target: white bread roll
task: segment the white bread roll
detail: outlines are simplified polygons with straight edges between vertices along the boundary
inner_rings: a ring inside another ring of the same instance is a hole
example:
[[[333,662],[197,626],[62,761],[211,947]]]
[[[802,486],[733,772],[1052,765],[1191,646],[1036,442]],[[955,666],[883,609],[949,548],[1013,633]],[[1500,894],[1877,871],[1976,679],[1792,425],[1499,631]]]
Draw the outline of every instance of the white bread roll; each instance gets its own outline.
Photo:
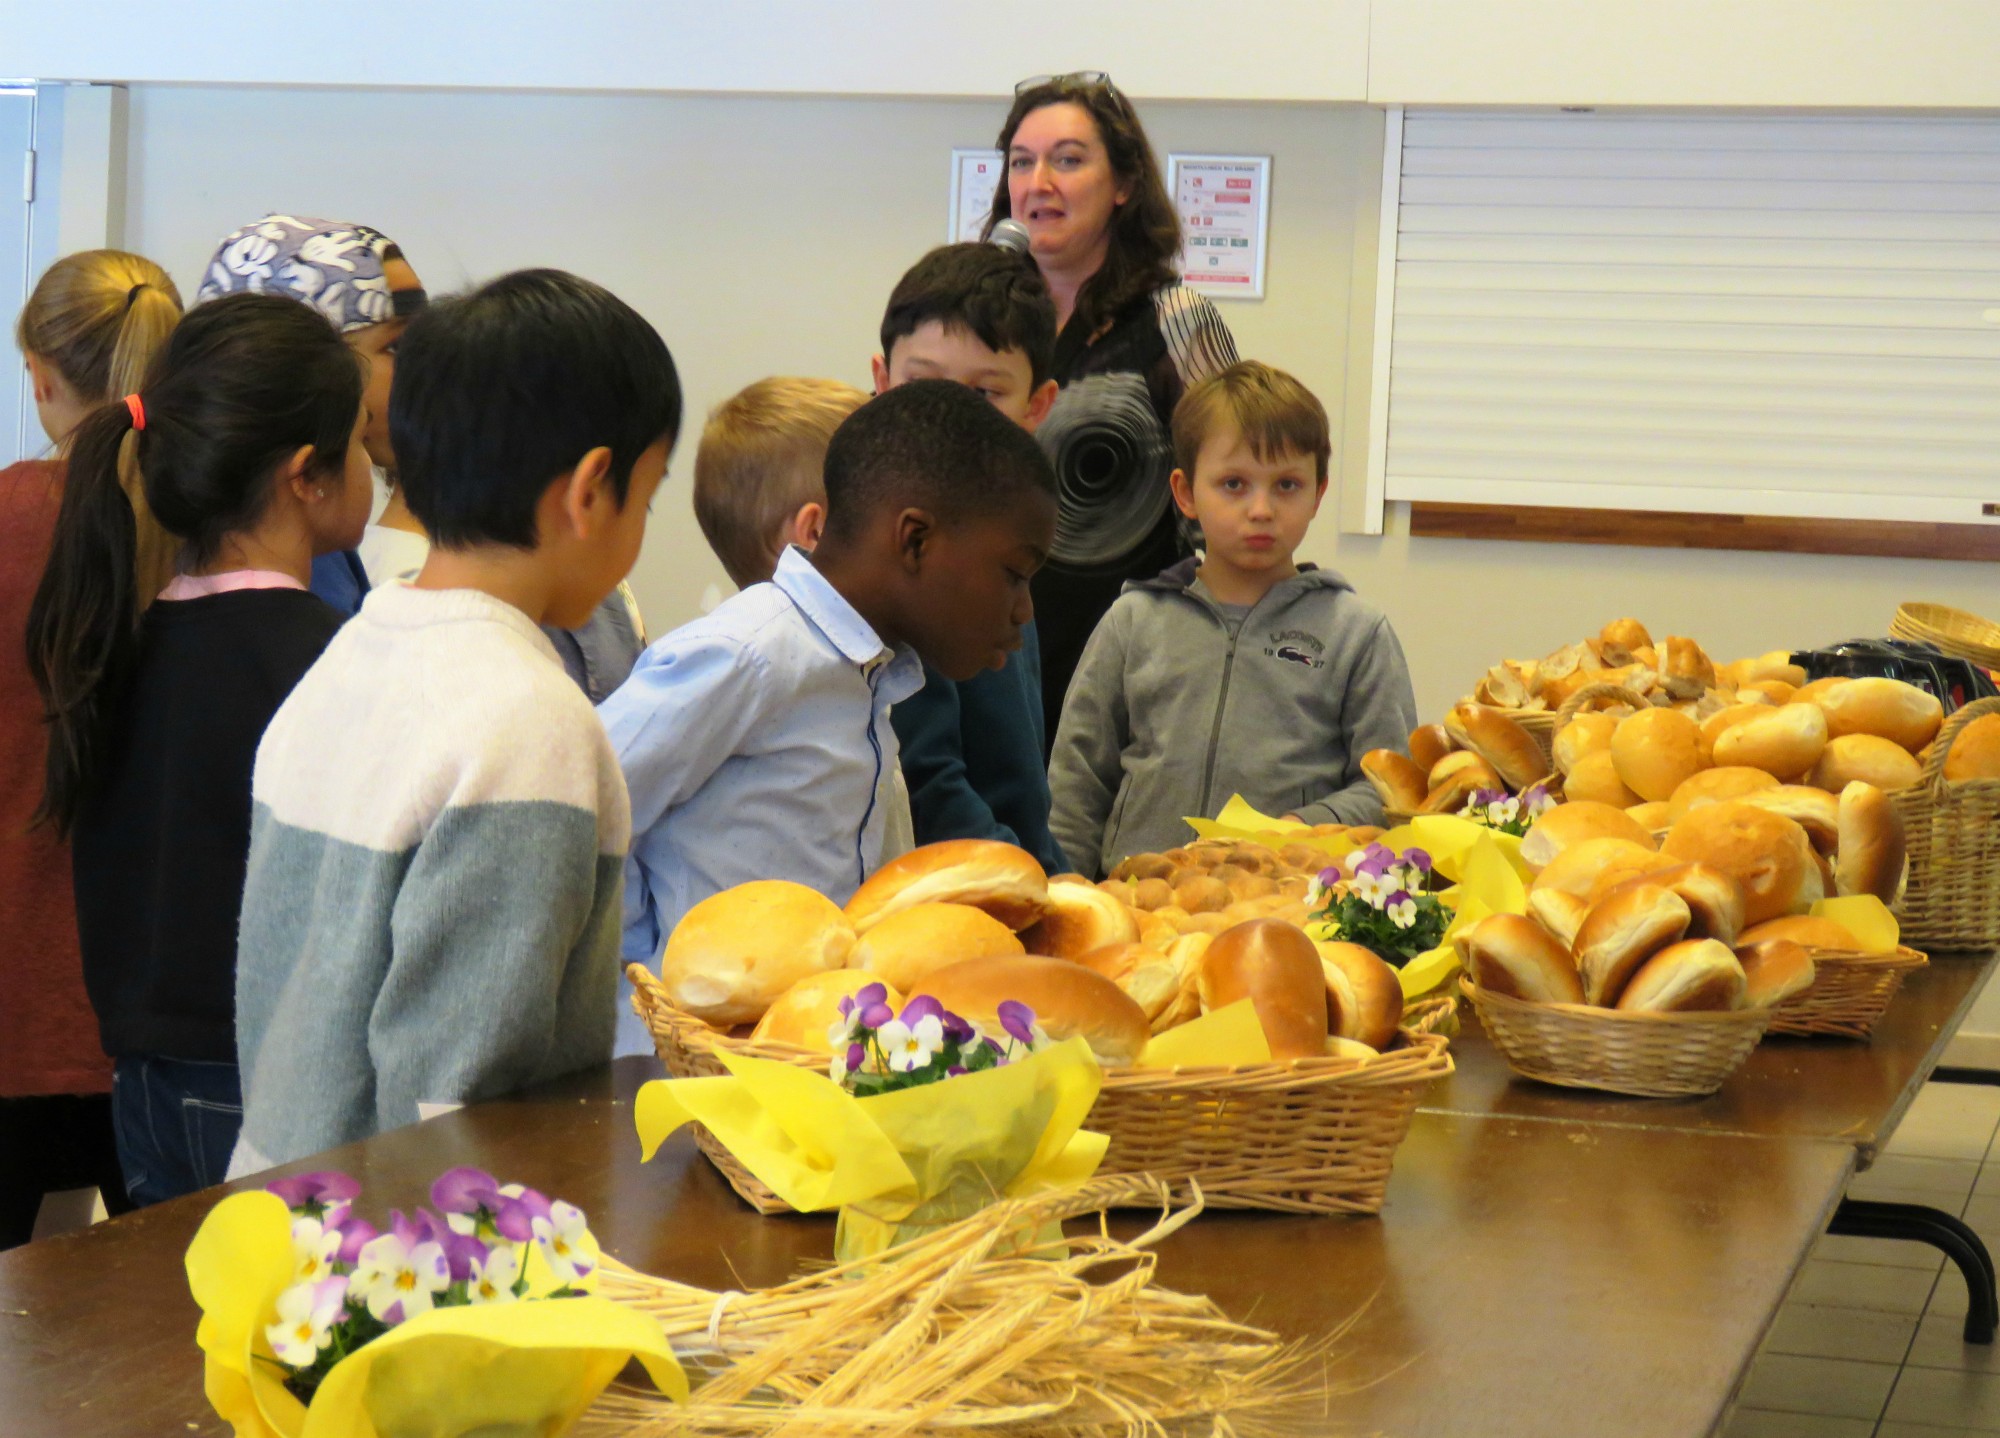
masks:
[[[1138,930],[1138,942],[1148,947],[1163,950],[1169,947],[1179,937],[1179,930],[1156,910],[1134,909],[1133,914]]]
[[[1902,896],[1906,871],[1906,837],[1903,821],[1885,792],[1865,782],[1854,782],[1843,788],[1839,800],[1840,841],[1836,867],[1836,886],[1840,896],[1871,895],[1885,904],[1893,904]]]
[[[1456,936],[1453,944],[1478,988],[1530,1002],[1582,1004],[1585,996],[1577,969],[1567,948],[1546,932],[1541,925],[1520,915],[1493,914]]]
[[[1743,1006],[1747,979],[1737,957],[1726,945],[1712,939],[1696,939],[1674,944],[1653,955],[1631,978],[1616,1007],[1624,1012],[1676,1012],[1733,1010]]]
[[[1566,772],[1563,791],[1570,801],[1600,802],[1623,810],[1642,803],[1641,797],[1627,786],[1618,775],[1612,753],[1608,745],[1604,748],[1587,751],[1574,761]]]
[[[1420,726],[1411,732],[1409,738],[1408,753],[1414,764],[1427,775],[1454,747],[1441,722]]]
[[[760,1042],[776,1042],[830,1054],[831,1048],[827,1041],[828,1030],[839,1016],[838,1005],[842,998],[850,997],[869,985],[881,981],[876,975],[850,967],[825,971],[802,978],[778,997],[758,1022],[751,1038]],[[893,985],[885,985],[887,1003],[899,1010],[904,1001],[901,992]]]
[[[1651,708],[1624,718],[1613,736],[1609,750],[1619,781],[1642,800],[1669,800],[1677,786],[1703,766],[1699,741],[1699,726],[1693,718],[1674,709]]]
[[[1568,774],[1587,753],[1607,751],[1619,720],[1609,713],[1579,713],[1556,733],[1551,747],[1556,770]]]
[[[1181,986],[1181,969],[1165,952],[1139,944],[1112,945],[1083,955],[1077,962],[1109,978],[1134,1000],[1146,1015],[1150,1033],[1152,1023],[1170,1007],[1179,994]]]
[[[978,1024],[985,1033],[1004,1040],[997,1007],[1009,999],[1025,1004],[1053,1040],[1082,1036],[1103,1066],[1124,1066],[1136,1061],[1150,1038],[1150,1026],[1141,1007],[1111,980],[1077,962],[1031,955],[972,960],[932,972],[916,992],[931,995],[950,1012]]]
[[[1717,766],[1744,766],[1761,769],[1783,781],[1795,780],[1809,772],[1825,748],[1829,738],[1824,713],[1812,705],[1784,705],[1725,729],[1715,740],[1712,753]]]
[[[1753,704],[1767,702],[1773,705],[1782,705],[1789,702],[1796,691],[1796,686],[1783,680],[1767,679],[1736,686],[1737,702]]]
[[[1747,684],[1762,681],[1779,681],[1795,687],[1804,685],[1808,680],[1804,667],[1791,662],[1789,650],[1776,650],[1757,657],[1738,661],[1740,683]]]
[[[1685,935],[1691,918],[1688,904],[1664,886],[1643,878],[1618,886],[1593,905],[1578,931],[1574,947],[1575,964],[1581,978],[1586,1002],[1603,1007],[1614,1006],[1630,978],[1651,955]]]
[[[1831,919],[1808,915],[1787,915],[1760,923],[1744,930],[1738,937],[1738,946],[1747,946],[1782,940],[1793,942],[1808,948],[1842,951],[1859,951],[1860,941],[1848,928]]]
[[[1657,845],[1649,831],[1620,808],[1588,800],[1574,800],[1544,812],[1528,829],[1520,844],[1521,857],[1530,869],[1538,872],[1566,848],[1593,838],[1613,837],[1626,839],[1648,849],[1656,849]]]
[[[1166,952],[1178,975],[1179,985],[1176,997],[1152,1022],[1151,1031],[1155,1034],[1201,1016],[1199,985],[1200,959],[1214,939],[1212,935],[1192,933],[1181,937]]]
[[[1329,1033],[1326,977],[1317,949],[1301,929],[1265,918],[1238,925],[1217,936],[1202,956],[1198,984],[1203,1010],[1208,1013],[1246,997],[1251,999],[1275,1060],[1321,1056]]]
[[[1428,796],[1417,812],[1430,814],[1458,812],[1476,791],[1483,789],[1498,789],[1503,787],[1498,774],[1486,760],[1471,751],[1457,751],[1440,760],[1427,777]]]
[[[1174,905],[1192,915],[1218,912],[1234,901],[1225,882],[1199,870],[1188,870],[1175,882],[1173,891]]]
[[[1173,886],[1163,878],[1147,878],[1131,883],[1127,902],[1130,907],[1143,911],[1155,911],[1168,906],[1174,902]]]
[[[1656,839],[1670,827],[1672,819],[1670,802],[1661,801],[1646,801],[1627,808],[1623,811]]]
[[[1015,846],[990,840],[954,840],[918,847],[883,865],[863,883],[845,908],[856,933],[864,933],[891,914],[923,903],[940,902],[965,904],[982,909],[1016,932],[1035,922],[1047,907],[1048,885],[1045,873],[1031,855]]]
[[[1316,944],[1327,991],[1329,1033],[1336,1037],[1358,1041],[1379,1052],[1393,1043],[1402,1015],[1405,1002],[1396,970],[1372,951],[1350,943],[1331,941]]]
[[[1669,635],[1660,645],[1660,671],[1665,689],[1677,699],[1694,699],[1715,686],[1717,676],[1714,664],[1698,643],[1687,637]]]
[[[1704,864],[1690,863],[1647,875],[1648,881],[1659,883],[1682,899],[1689,907],[1690,919],[1686,938],[1711,938],[1733,945],[1744,927],[1746,902],[1742,889],[1734,878]]]
[[[1762,789],[1777,787],[1779,781],[1766,770],[1744,766],[1726,766],[1698,771],[1677,787],[1668,803],[1669,824],[1677,821],[1692,809],[1710,803],[1742,797]]]
[[[1646,846],[1631,840],[1612,837],[1586,840],[1566,848],[1545,866],[1532,882],[1532,890],[1556,889],[1589,901],[1603,879],[1609,878],[1613,884],[1657,869],[1672,867],[1679,861],[1665,857]]]
[[[983,911],[963,904],[924,904],[899,911],[871,928],[855,945],[848,964],[907,994],[933,970],[966,960],[1026,953],[1024,945],[1009,928]]]
[[[1854,679],[1818,694],[1813,701],[1824,711],[1831,738],[1860,732],[1890,739],[1912,753],[1921,749],[1935,737],[1943,721],[1943,706],[1934,695],[1902,681],[1888,678],[1868,677]]]
[[[1135,943],[1138,938],[1138,924],[1131,910],[1118,899],[1094,887],[1066,884],[1050,885],[1044,915],[1019,935],[1026,951],[1055,958],[1076,959],[1088,952],[1108,946]]]
[[[1424,803],[1429,793],[1426,773],[1406,755],[1387,748],[1370,751],[1361,758],[1362,774],[1372,786],[1385,809],[1412,814]]]
[[[1713,748],[1721,734],[1730,728],[1769,712],[1770,705],[1740,702],[1725,707],[1699,720],[1699,746],[1705,763],[1713,764]]]
[[[756,1021],[793,984],[810,975],[846,966],[857,937],[843,912],[815,890],[787,881],[755,881],[715,894],[687,911],[668,939],[661,959],[661,982],[671,1000],[679,1007],[717,1026]]]
[[[1645,626],[1635,618],[1625,617],[1608,622],[1600,631],[1598,637],[1602,649],[1609,660],[1609,652],[1623,651],[1628,657],[1641,648],[1652,648],[1653,640]]]
[[[1706,864],[1734,878],[1744,891],[1746,925],[1803,909],[1811,903],[1821,885],[1810,844],[1800,825],[1768,811],[1740,801],[1727,801],[1695,809],[1670,831],[1661,852],[1676,859]]]
[[[1479,704],[1461,703],[1448,712],[1444,722],[1447,733],[1459,748],[1472,751],[1487,761],[1508,789],[1519,793],[1547,775],[1550,767],[1538,743],[1517,721],[1499,711]]]
[[[1815,848],[1822,853],[1834,852],[1838,843],[1838,802],[1835,796],[1819,788],[1806,785],[1782,785],[1743,796],[1741,801],[1783,816],[1800,825]]]
[[[1866,733],[1854,733],[1831,740],[1806,779],[1807,783],[1836,795],[1852,782],[1864,782],[1887,792],[1907,788],[1921,781],[1923,767],[1911,753],[1893,740]]]
[[[2000,778],[2000,714],[1989,713],[1972,720],[1959,730],[1944,762],[1943,777],[1951,783]]]
[[[1811,987],[1815,977],[1815,967],[1810,954],[1801,944],[1787,940],[1771,940],[1738,947],[1736,953],[1745,975],[1746,987],[1742,1006],[1748,1008],[1769,1008]]]
[[[1566,955],[1572,950],[1577,932],[1590,909],[1589,900],[1556,888],[1535,888],[1527,894],[1526,905],[1529,915],[1554,939],[1561,944]]]

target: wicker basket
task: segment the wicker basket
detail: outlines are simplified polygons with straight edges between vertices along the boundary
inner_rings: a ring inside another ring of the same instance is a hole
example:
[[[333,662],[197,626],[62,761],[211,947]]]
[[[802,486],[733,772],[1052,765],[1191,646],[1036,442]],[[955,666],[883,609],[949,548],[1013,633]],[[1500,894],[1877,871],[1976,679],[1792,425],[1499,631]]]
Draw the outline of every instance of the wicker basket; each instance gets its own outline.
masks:
[[[1813,985],[1776,1006],[1767,1033],[1803,1036],[1831,1036],[1866,1039],[1909,973],[1928,964],[1927,955],[1904,946],[1888,954],[1845,950],[1810,949],[1816,970]]]
[[[1890,799],[1905,824],[1909,861],[1907,889],[1895,908],[1904,941],[1949,950],[1988,950],[2000,945],[2000,778],[1946,783],[1942,768],[1954,741],[1968,722],[1985,714],[2000,713],[2000,698],[1985,698],[1964,707],[1946,721],[1926,760],[1922,779],[1916,785],[1892,793]]]
[[[2000,625],[1977,615],[1941,604],[1911,602],[1900,606],[1890,625],[1891,637],[1930,644],[1947,655],[1969,660],[1989,669],[2000,669]]]
[[[1421,1036],[1435,1034],[1450,1040],[1458,1035],[1458,1000],[1455,993],[1437,993],[1407,1003],[1400,1026],[1412,1034]]]
[[[1536,742],[1551,773],[1554,769],[1552,754],[1553,739],[1559,728],[1557,713],[1546,709],[1528,709],[1487,706],[1518,723]]]
[[[1111,1139],[1100,1176],[1148,1173],[1177,1186],[1196,1179],[1208,1206],[1317,1214],[1374,1213],[1380,1210],[1394,1154],[1406,1134],[1423,1089],[1453,1069],[1443,1035],[1404,1030],[1397,1046],[1373,1060],[1313,1059],[1230,1068],[1109,1070],[1087,1124]],[[638,964],[627,969],[637,991],[635,1003],[670,1074],[680,1078],[723,1074],[719,1050],[821,1069],[828,1058],[793,1046],[733,1039],[672,1005],[655,977]],[[745,1202],[766,1215],[791,1211],[701,1126],[695,1126],[696,1142]]]
[[[1532,1003],[1485,991],[1467,981],[1461,988],[1493,1042],[1518,1074],[1548,1083],[1648,1097],[1700,1096],[1712,1093],[1749,1057],[1771,1020],[1770,1009],[1676,1013],[1631,1013],[1580,1005]]]

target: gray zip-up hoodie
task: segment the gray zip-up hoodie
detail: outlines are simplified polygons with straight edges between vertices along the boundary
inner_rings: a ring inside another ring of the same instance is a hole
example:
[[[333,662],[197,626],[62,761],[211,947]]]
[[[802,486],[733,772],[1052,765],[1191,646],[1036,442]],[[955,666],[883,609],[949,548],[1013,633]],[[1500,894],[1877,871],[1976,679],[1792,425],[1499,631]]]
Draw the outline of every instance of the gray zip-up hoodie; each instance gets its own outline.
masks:
[[[1417,715],[1404,654],[1387,618],[1332,571],[1308,567],[1273,587],[1231,632],[1229,615],[1196,580],[1192,557],[1152,580],[1130,582],[1092,635],[1067,693],[1051,760],[1052,831],[1077,871],[1095,877],[1133,853],[1163,851],[1189,841],[1186,817],[1215,815],[1234,793],[1270,815],[1296,814],[1308,823],[1379,824],[1383,809],[1359,769],[1360,756],[1375,748],[1404,749]]]

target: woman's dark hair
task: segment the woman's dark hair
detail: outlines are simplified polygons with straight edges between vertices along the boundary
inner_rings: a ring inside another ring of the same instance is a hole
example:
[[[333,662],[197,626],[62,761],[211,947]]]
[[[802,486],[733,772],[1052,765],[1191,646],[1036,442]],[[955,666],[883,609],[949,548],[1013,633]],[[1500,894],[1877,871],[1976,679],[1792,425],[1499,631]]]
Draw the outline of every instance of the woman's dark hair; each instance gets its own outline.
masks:
[[[1155,155],[1131,103],[1108,81],[1061,76],[1018,91],[996,142],[1004,159],[1022,122],[1033,111],[1068,102],[1084,108],[1094,121],[1116,178],[1129,189],[1127,200],[1113,211],[1107,255],[1100,269],[1079,289],[1071,322],[1086,336],[1096,336],[1124,307],[1178,279],[1176,260],[1182,245],[1181,228]],[[1011,215],[1011,192],[1004,180],[997,188],[984,232],[989,238],[995,224]]]
[[[311,470],[341,480],[364,386],[359,360],[325,319],[302,302],[246,292],[200,304],[182,319],[154,360],[134,406],[121,398],[91,413],[72,434],[50,556],[28,613],[27,657],[50,730],[43,797],[35,819],[66,835],[103,772],[109,743],[137,655],[134,511],[119,478],[119,458],[129,442],[151,514],[181,542],[184,569],[212,561],[228,535],[253,526],[264,513],[278,469],[302,447],[312,447]]]

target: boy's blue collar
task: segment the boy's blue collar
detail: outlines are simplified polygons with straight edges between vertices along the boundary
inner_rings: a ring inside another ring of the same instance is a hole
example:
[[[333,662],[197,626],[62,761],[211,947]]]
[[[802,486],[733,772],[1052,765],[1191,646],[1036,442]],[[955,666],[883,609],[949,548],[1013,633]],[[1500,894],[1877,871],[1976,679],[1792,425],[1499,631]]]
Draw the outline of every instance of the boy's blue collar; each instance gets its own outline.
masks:
[[[841,654],[856,665],[867,665],[892,652],[843,595],[816,569],[803,549],[789,545],[780,556],[772,580],[822,632]]]

